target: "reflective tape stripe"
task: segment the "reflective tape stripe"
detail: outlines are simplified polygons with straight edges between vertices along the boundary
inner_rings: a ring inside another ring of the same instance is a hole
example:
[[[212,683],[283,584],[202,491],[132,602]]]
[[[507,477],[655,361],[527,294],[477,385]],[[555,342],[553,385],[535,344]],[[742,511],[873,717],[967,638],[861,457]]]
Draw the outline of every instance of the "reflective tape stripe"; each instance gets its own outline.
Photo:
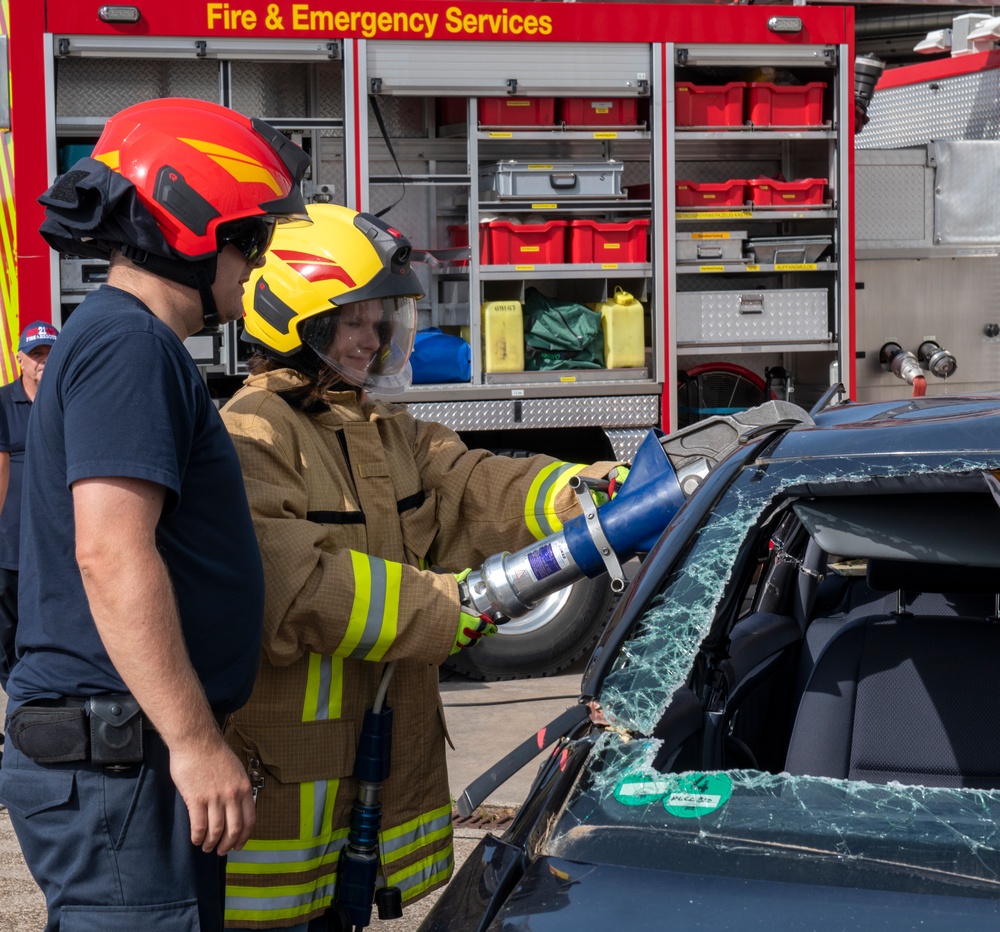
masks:
[[[390,863],[404,856],[417,848],[441,837],[448,832],[451,824],[451,809],[450,805],[422,815],[416,819],[380,834],[380,849],[384,863]]]
[[[431,886],[446,880],[452,871],[454,862],[453,846],[449,845],[447,848],[399,871],[388,876],[386,884],[400,888],[404,902],[417,896]]]
[[[251,839],[240,851],[232,851],[227,858],[227,876],[244,874],[251,875],[273,873],[289,873],[306,871],[326,863],[335,865],[341,849],[346,841],[348,829],[344,828],[323,839],[312,839],[306,844],[296,840],[282,841],[258,841]]]
[[[531,483],[525,505],[525,517],[528,528],[535,537],[540,540],[562,529],[562,522],[555,516],[554,498],[566,485],[571,477],[586,468],[581,464],[573,464],[562,462],[556,462],[542,469]]]
[[[384,606],[381,622],[378,628],[378,637],[368,652],[362,659],[372,662],[379,662],[396,638],[402,573],[401,563],[381,561],[384,569]]]
[[[336,876],[319,885],[308,884],[268,888],[235,887],[227,884],[225,919],[230,923],[237,921],[265,921],[300,917],[318,909],[324,909],[332,903],[336,888]]]
[[[400,564],[352,551],[351,557],[354,574],[354,595],[347,632],[336,655],[358,660],[379,661],[396,636],[402,568]]]
[[[324,721],[341,718],[342,711],[343,658],[313,653],[309,655],[309,667],[306,690],[303,704],[302,721]],[[332,824],[334,807],[339,786],[339,779],[333,779],[299,784],[299,837],[303,839],[323,837],[326,829]]]
[[[231,923],[239,921],[263,921],[293,918],[327,906],[334,898],[337,880],[336,871],[340,850],[346,842],[347,829],[343,829],[310,845],[287,841],[251,841],[240,851],[231,852],[227,866],[226,918]],[[383,861],[379,871],[380,880],[386,876],[386,866],[424,845],[432,843],[450,831],[450,806],[445,806],[380,834],[380,850]],[[404,901],[412,899],[430,887],[446,880],[453,868],[454,858],[453,845],[449,846],[395,872],[388,872],[385,882],[400,888]],[[240,880],[250,876],[260,877],[272,874],[299,873],[326,866],[321,876],[305,883],[268,886],[248,886]]]

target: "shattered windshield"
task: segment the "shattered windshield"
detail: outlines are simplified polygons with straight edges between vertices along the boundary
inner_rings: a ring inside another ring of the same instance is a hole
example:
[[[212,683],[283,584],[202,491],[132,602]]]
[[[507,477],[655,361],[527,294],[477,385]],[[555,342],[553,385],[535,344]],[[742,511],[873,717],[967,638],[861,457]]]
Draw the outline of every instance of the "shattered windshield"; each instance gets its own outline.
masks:
[[[598,701],[610,726],[597,737],[572,796],[545,844],[546,853],[566,858],[724,874],[941,893],[960,887],[963,895],[1000,896],[1000,791],[918,786],[812,776],[792,776],[775,768],[692,769],[677,766],[655,731],[677,690],[687,684],[703,641],[712,627],[738,557],[761,525],[805,490],[822,495],[824,488],[862,488],[874,481],[921,476],[931,483],[959,475],[986,490],[985,470],[997,469],[998,456],[926,457],[903,455],[804,462],[777,461],[744,469],[692,537],[686,556],[677,563],[645,608],[604,681]]]

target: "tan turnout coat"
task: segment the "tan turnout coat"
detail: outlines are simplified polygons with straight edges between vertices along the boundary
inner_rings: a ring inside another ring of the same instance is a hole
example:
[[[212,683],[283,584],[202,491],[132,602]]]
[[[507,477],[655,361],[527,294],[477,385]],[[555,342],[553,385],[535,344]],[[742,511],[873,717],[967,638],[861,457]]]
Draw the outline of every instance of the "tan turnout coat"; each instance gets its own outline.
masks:
[[[264,646],[251,701],[229,721],[225,738],[250,769],[257,760],[264,780],[257,799],[257,828],[245,849],[228,856],[227,924],[272,929],[304,921],[322,912],[335,894],[337,855],[345,839],[357,785],[351,774],[363,714],[373,703],[386,662],[398,661],[387,695],[393,718],[391,774],[382,791],[380,879],[401,888],[406,903],[445,883],[452,870],[451,802],[445,762],[446,727],[438,689],[438,667],[452,648],[459,619],[458,589],[453,573],[479,565],[494,552],[517,549],[556,530],[579,510],[566,482],[571,475],[604,476],[612,463],[583,467],[539,456],[516,460],[467,449],[449,428],[413,418],[402,405],[359,401],[352,392],[330,394],[328,409],[306,415],[280,395],[301,385],[300,376],[288,369],[252,376],[221,412],[238,451],[264,565],[266,588]]]

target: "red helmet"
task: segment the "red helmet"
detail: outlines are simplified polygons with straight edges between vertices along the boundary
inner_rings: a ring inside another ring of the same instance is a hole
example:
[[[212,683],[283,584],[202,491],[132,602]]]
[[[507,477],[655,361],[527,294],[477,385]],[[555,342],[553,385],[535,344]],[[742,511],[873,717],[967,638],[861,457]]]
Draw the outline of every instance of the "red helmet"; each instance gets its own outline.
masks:
[[[110,259],[116,250],[151,272],[199,290],[207,327],[219,321],[211,286],[215,278],[218,253],[231,242],[253,263],[268,247],[276,222],[295,220],[310,222],[299,186],[310,160],[305,152],[264,121],[252,119],[217,104],[187,98],[165,98],[144,102],[123,110],[108,121],[91,157],[79,160],[37,199],[47,208],[39,231],[52,248],[74,256]]]
[[[110,118],[91,156],[130,181],[175,254],[191,261],[216,255],[218,251],[217,227],[243,218],[262,217],[308,220],[298,184],[309,162],[308,155],[268,124],[214,103],[184,98],[162,98],[133,105]]]

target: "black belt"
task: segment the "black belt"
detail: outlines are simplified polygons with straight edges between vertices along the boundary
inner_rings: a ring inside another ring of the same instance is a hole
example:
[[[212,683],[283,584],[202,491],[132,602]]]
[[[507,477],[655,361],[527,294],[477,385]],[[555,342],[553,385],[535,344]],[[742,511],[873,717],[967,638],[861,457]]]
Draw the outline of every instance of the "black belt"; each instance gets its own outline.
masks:
[[[66,698],[22,705],[6,718],[7,737],[16,749],[35,762],[46,764],[84,761],[115,769],[123,769],[143,762],[143,732],[157,731],[130,694],[117,694],[92,697],[88,699]],[[224,726],[228,713],[212,712],[220,729]]]

